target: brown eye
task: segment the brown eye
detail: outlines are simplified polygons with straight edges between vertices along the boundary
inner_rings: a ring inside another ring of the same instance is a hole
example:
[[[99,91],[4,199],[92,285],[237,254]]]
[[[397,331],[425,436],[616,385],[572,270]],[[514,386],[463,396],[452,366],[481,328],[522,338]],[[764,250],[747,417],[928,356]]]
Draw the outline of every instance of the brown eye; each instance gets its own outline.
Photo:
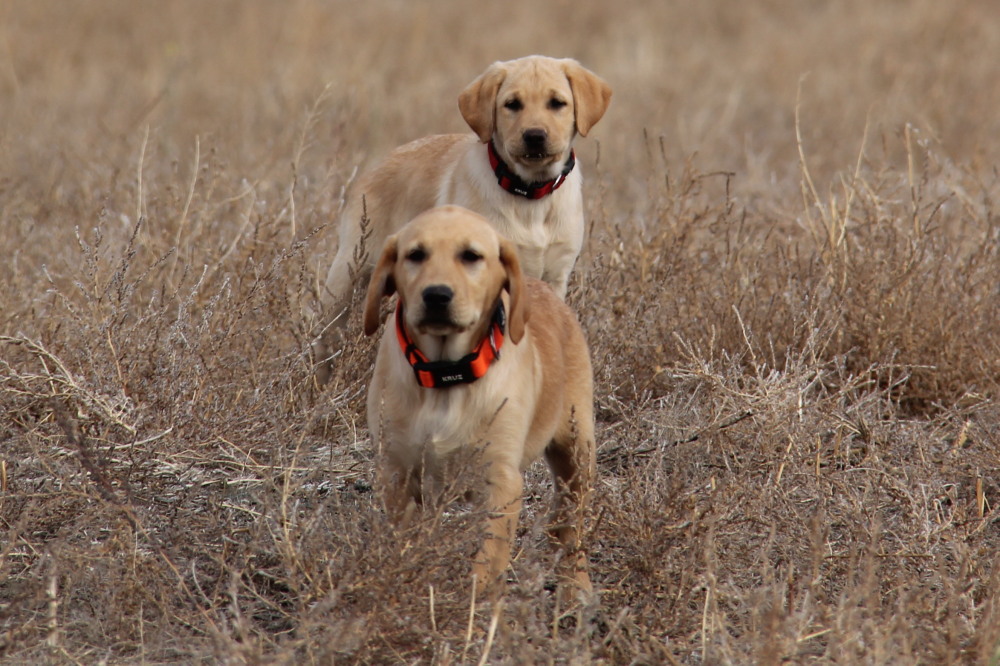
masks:
[[[567,106],[567,102],[563,100],[556,98],[552,98],[548,104],[549,108],[553,110],[558,110],[563,108]]]
[[[505,102],[504,107],[505,108],[511,111],[517,112],[523,109],[523,103],[518,99],[514,98]]]
[[[472,264],[482,260],[484,256],[477,251],[469,249],[463,250],[460,255],[461,262],[468,264]]]
[[[409,251],[406,256],[407,260],[414,263],[420,263],[424,262],[427,258],[427,252],[422,248],[418,247]]]

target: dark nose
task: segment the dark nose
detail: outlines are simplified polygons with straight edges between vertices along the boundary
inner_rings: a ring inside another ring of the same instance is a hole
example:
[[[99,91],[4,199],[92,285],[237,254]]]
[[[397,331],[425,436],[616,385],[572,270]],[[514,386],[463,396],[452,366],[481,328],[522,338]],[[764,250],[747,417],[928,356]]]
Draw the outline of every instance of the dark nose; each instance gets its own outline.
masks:
[[[546,130],[539,128],[532,128],[524,131],[522,136],[525,144],[529,147],[542,147],[547,139],[547,134]]]
[[[424,289],[422,295],[425,305],[430,308],[443,308],[448,306],[453,299],[454,293],[452,289],[445,285],[431,285]]]

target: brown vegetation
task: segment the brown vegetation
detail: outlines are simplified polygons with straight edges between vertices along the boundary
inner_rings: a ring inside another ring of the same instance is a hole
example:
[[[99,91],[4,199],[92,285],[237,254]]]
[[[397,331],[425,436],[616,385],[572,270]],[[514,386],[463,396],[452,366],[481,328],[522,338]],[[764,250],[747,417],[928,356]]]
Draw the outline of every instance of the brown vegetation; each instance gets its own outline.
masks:
[[[10,663],[996,663],[1000,658],[1000,513],[1000,216],[1000,127],[995,8],[989,0],[886,2],[514,3],[287,2],[74,3],[16,0],[0,6],[0,502],[0,659]],[[362,412],[373,347],[360,333],[325,391],[313,386],[308,352],[317,283],[335,241],[334,222],[352,175],[396,145],[424,134],[463,130],[454,97],[487,63],[535,52],[579,58],[616,88],[610,113],[579,147],[590,229],[569,296],[589,335],[596,372],[600,482],[586,538],[599,600],[584,609],[556,609],[543,521],[550,492],[543,468],[530,471],[525,517],[503,606],[474,603],[467,572],[478,519],[460,511],[429,514],[400,552],[388,535]]]

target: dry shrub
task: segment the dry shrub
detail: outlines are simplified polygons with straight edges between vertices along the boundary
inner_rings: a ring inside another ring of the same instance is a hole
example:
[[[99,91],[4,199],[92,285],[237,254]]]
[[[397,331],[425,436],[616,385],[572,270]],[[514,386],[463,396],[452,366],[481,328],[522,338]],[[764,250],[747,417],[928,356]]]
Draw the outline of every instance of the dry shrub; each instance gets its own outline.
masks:
[[[995,88],[985,84],[998,51],[990,3],[899,3],[642,5],[641,12],[597,3],[484,5],[476,20],[499,28],[492,44],[464,29],[470,16],[444,3],[362,6],[308,1],[247,6],[233,2],[141,8],[114,3],[14,3],[1,10],[0,89],[0,284],[0,582],[0,659],[6,663],[995,663],[999,657],[998,550],[998,243]],[[380,505],[381,483],[362,414],[374,344],[354,321],[330,388],[313,385],[309,342],[318,324],[316,292],[334,241],[333,225],[357,168],[396,144],[426,132],[461,130],[453,93],[492,60],[533,51],[577,55],[616,87],[612,111],[578,152],[587,180],[588,236],[569,297],[588,333],[596,372],[600,477],[584,536],[599,596],[584,608],[558,608],[544,523],[552,485],[541,465],[528,470],[524,515],[502,606],[474,598],[468,574],[483,515],[461,503],[441,502],[407,532],[393,532]]]
[[[594,263],[579,272],[578,288],[572,295],[599,353],[617,355],[623,350],[638,363],[601,363],[614,390],[628,383],[630,392],[655,388],[667,365],[681,358],[706,357],[713,360],[726,351],[752,371],[784,370],[789,356],[814,337],[816,360],[843,357],[850,371],[874,374],[908,410],[924,411],[948,406],[965,397],[976,400],[996,392],[1000,343],[989,326],[1000,304],[996,213],[993,209],[997,180],[992,174],[983,179],[958,168],[923,146],[907,145],[911,171],[901,173],[863,154],[854,172],[844,175],[826,198],[819,194],[805,166],[803,172],[804,207],[800,212],[769,215],[737,200],[731,193],[732,173],[701,173],[689,162],[680,176],[672,176],[661,160],[654,162],[643,209],[621,223],[602,220],[591,234]]]

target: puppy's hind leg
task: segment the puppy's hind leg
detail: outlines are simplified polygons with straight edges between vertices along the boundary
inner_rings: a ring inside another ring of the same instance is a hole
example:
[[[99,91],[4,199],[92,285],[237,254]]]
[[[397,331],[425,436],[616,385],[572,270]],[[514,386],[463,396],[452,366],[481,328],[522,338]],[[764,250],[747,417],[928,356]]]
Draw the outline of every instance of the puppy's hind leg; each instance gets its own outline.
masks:
[[[367,283],[372,271],[371,254],[368,249],[373,236],[367,212],[362,199],[363,212],[359,224],[350,223],[342,229],[337,253],[328,270],[325,282],[320,292],[320,302],[322,307],[323,325],[312,343],[316,379],[321,387],[329,382],[332,370],[331,364],[333,355],[343,348],[355,285]]]
[[[592,593],[592,585],[589,577],[587,558],[582,546],[580,532],[582,528],[587,501],[591,492],[595,474],[596,462],[593,428],[593,422],[588,413],[572,419],[566,431],[557,434],[545,451],[545,456],[554,476],[555,495],[549,533],[561,547],[559,575],[564,581],[571,581],[578,591],[588,596]]]
[[[353,295],[353,290],[355,282],[366,282],[372,270],[366,264],[357,268],[356,275],[352,275],[350,260],[344,258],[339,251],[329,270],[327,279],[321,295],[322,311],[324,325],[316,336],[312,344],[316,381],[322,386],[329,382],[332,372],[331,362],[334,355],[343,348]]]

